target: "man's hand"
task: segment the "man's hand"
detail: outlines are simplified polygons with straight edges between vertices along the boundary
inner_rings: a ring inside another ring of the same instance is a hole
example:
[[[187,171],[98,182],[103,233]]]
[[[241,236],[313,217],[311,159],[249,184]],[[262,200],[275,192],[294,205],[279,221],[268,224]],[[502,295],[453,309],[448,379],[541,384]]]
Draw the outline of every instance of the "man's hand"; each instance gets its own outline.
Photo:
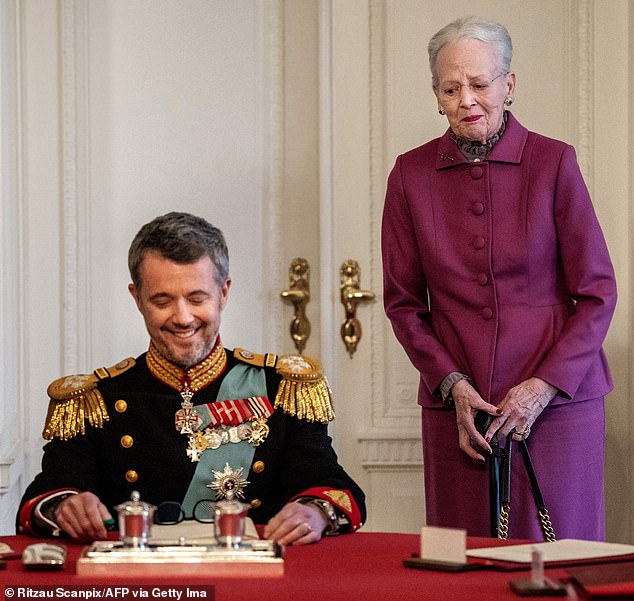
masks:
[[[71,495],[62,501],[55,511],[54,518],[61,529],[73,538],[89,541],[106,539],[107,533],[103,521],[112,517],[107,509],[97,496],[89,492],[83,492],[75,495]]]
[[[264,531],[264,537],[274,541],[281,545],[299,545],[313,543],[319,541],[327,525],[326,519],[322,512],[314,506],[295,502],[289,502],[266,525]]]

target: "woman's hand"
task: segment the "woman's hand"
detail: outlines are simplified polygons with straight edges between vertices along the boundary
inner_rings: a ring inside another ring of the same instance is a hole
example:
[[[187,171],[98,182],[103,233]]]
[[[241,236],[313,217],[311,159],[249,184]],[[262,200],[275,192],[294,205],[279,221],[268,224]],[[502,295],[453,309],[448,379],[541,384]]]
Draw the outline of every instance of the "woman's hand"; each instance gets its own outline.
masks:
[[[477,412],[484,411],[491,415],[498,416],[500,412],[497,407],[484,401],[468,380],[464,379],[459,381],[452,387],[451,392],[455,407],[460,447],[469,457],[484,462],[484,456],[476,449],[485,450],[489,455],[492,451],[488,441],[476,429],[474,419]]]
[[[497,431],[499,438],[504,438],[514,430],[514,437],[519,440],[525,439],[529,434],[532,425],[550,401],[557,393],[557,389],[540,378],[532,377],[509,390],[499,406],[503,414],[493,420],[488,429],[485,437],[488,443]]]

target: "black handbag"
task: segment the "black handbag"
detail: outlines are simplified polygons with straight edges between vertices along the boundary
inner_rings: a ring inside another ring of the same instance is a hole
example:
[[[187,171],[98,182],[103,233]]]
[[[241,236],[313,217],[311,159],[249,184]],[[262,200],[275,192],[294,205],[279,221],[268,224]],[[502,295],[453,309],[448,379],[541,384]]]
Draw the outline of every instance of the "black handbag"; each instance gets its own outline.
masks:
[[[511,465],[512,453],[514,444],[518,444],[531,486],[531,488],[544,538],[548,542],[556,542],[556,537],[548,511],[546,507],[530,457],[527,445],[525,440],[514,441],[511,433],[506,438],[504,446],[500,445],[500,441],[495,436],[490,443],[492,452],[488,459],[491,537],[506,540],[509,534],[508,525],[511,506]],[[484,436],[489,425],[494,418],[483,412],[478,412],[475,417],[476,428]]]

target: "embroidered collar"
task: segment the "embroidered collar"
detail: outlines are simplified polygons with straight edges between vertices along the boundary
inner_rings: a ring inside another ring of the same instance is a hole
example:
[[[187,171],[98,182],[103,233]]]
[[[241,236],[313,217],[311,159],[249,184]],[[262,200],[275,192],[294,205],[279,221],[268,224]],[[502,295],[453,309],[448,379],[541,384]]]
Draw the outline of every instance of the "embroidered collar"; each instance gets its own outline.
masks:
[[[227,364],[226,352],[218,337],[214,348],[205,360],[186,370],[172,363],[162,356],[151,341],[147,355],[147,364],[150,371],[157,379],[179,392],[186,388],[193,392],[197,392],[210,384],[222,374]]]
[[[472,160],[475,158],[485,158],[502,136],[505,130],[508,117],[508,112],[504,110],[502,124],[497,133],[484,143],[476,141],[463,139],[457,136],[451,130],[450,135],[452,139],[466,158]]]

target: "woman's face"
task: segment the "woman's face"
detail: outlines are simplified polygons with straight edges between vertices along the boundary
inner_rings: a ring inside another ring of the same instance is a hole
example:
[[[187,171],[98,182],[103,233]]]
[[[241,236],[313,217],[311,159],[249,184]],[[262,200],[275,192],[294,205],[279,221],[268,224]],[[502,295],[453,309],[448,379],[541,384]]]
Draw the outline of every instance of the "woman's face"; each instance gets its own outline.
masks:
[[[451,129],[458,137],[484,143],[498,131],[502,124],[505,98],[513,95],[515,84],[515,74],[501,72],[495,46],[478,40],[467,39],[445,44],[437,55],[436,66],[439,82],[438,87],[434,90],[440,107],[445,111]]]

